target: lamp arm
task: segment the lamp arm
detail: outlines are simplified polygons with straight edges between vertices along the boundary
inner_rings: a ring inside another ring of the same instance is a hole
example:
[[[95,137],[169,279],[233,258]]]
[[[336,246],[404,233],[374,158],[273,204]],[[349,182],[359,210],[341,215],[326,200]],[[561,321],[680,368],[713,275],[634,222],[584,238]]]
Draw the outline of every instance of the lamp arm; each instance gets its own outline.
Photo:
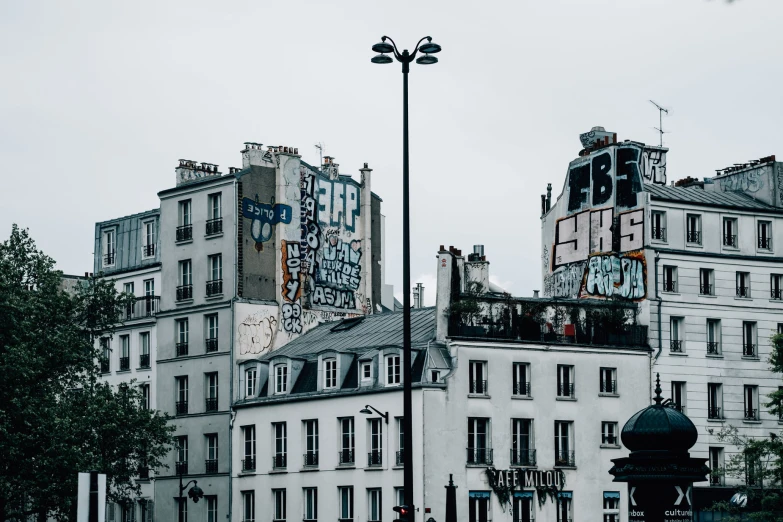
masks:
[[[181,487],[180,492],[181,493],[187,489],[190,485],[192,483],[194,483],[194,485],[197,485],[197,481],[195,480],[191,480],[183,486]]]
[[[413,60],[418,52],[420,44],[425,40],[428,40],[430,43],[432,39],[433,38],[429,36],[425,36],[419,40],[411,54],[411,60]]]
[[[369,404],[365,406],[370,409],[383,418],[384,418],[386,424],[390,423],[389,422],[389,417],[388,413],[383,413],[378,410]]]
[[[396,44],[392,38],[384,35],[381,40],[384,41],[388,40],[392,43],[394,50],[394,54],[395,58],[399,61],[402,61],[402,57],[397,48]]]

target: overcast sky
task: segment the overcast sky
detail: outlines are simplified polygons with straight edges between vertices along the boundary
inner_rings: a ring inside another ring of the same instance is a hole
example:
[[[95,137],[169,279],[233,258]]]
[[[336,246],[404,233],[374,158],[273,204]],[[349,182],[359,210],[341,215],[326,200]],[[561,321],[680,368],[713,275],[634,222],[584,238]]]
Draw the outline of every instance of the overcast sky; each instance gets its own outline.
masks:
[[[278,1],[47,2],[0,0],[0,156],[3,178],[0,238],[8,237],[12,222],[29,228],[39,247],[57,260],[60,270],[78,274],[92,269],[94,222],[158,207],[157,191],[174,186],[174,168],[179,158],[220,164],[222,172],[240,164],[243,141],[298,147],[305,161],[318,164],[317,142],[323,142],[344,173],[355,174],[365,161],[373,168],[373,190],[382,197],[386,224],[387,282],[401,292],[401,73],[398,65],[371,65],[371,46],[385,33],[407,48],[427,34],[443,47],[437,66],[413,66],[410,77],[412,280],[424,282],[427,303],[434,302],[435,253],[441,243],[469,252],[474,244],[484,244],[493,281],[522,297],[540,288],[540,196],[550,181],[559,195],[568,164],[579,152],[578,135],[599,124],[622,138],[657,144],[658,115],[649,98],[671,109],[666,119],[669,179],[711,176],[716,169],[775,153],[783,157],[783,0],[533,0],[464,2]]]

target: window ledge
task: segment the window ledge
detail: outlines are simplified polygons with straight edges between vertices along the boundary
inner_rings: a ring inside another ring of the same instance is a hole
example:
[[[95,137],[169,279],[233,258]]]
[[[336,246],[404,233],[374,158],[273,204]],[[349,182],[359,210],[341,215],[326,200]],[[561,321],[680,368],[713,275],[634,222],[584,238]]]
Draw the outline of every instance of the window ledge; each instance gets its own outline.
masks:
[[[717,298],[717,296],[713,294],[701,294],[700,292],[699,297],[708,298]]]
[[[396,465],[391,468],[394,470],[399,470],[404,469],[404,466],[402,465]]]
[[[221,233],[209,234],[205,234],[204,238],[205,237],[207,239],[211,239],[218,238],[223,236],[223,232],[219,232]]]
[[[762,424],[762,421],[760,420],[750,420],[744,419],[743,422],[745,424]]]
[[[599,397],[610,397],[619,398],[620,396],[619,394],[615,393],[611,393],[599,392]]]
[[[347,464],[343,465],[339,465],[335,467],[335,470],[345,470],[356,469],[356,468],[355,464]]]
[[[131,371],[131,369],[126,369],[128,370],[118,370],[117,369],[116,374],[121,374],[130,373]]]
[[[382,466],[369,466],[364,468],[364,471],[384,471],[387,469]]]
[[[678,295],[676,296],[682,295],[678,292],[665,291],[661,291],[662,294],[671,295]]]
[[[183,245],[192,243],[193,241],[192,239],[188,239],[188,240],[175,241],[175,244],[178,245]]]
[[[533,397],[531,396],[516,395],[512,395],[511,399],[514,400],[533,400]]]
[[[692,243],[688,242],[690,243],[686,243],[686,247],[703,249],[704,248],[703,244],[699,243]]]
[[[135,370],[138,372],[143,371],[151,371],[151,367],[149,366],[145,366],[147,367],[139,367]]]
[[[779,299],[770,299],[769,302],[772,303],[783,303],[783,300]]]
[[[569,470],[575,470],[578,468],[575,466],[560,466],[556,465],[555,464],[554,469]]]
[[[577,399],[576,397],[561,397],[560,396],[556,397],[557,402],[558,401],[569,401],[573,402],[578,400]]]
[[[601,443],[600,448],[605,449],[621,449],[621,446],[619,445],[607,444],[602,444]]]
[[[736,300],[745,301],[751,301],[754,299],[751,297],[736,297],[735,295],[734,299]]]
[[[112,372],[110,371],[106,371],[108,372],[102,372],[98,374],[101,376],[110,376]]]
[[[224,295],[223,293],[218,293],[220,294],[213,294],[205,297],[205,300],[213,300],[222,299]]]
[[[722,359],[725,357],[721,354],[708,354],[704,356],[707,358],[718,359]]]
[[[466,468],[486,468],[491,466],[491,464],[477,463],[466,463]]]
[[[315,466],[305,466],[307,467],[303,467],[298,471],[303,472],[316,472],[320,470],[319,467]]]
[[[538,469],[537,463],[536,465],[531,465],[513,464],[509,464],[510,468],[515,468],[534,469]]]
[[[175,305],[177,306],[188,305],[192,304],[194,301],[194,299],[190,298],[191,299],[187,299],[175,301]]]
[[[724,423],[725,421],[725,419],[721,418],[708,418],[707,420],[708,422],[719,423]]]
[[[744,355],[740,358],[743,360],[755,361],[759,361],[761,357],[757,356],[744,356]]]
[[[659,244],[668,244],[668,241],[660,239],[651,238],[651,242],[653,242]]]
[[[269,474],[287,474],[289,470],[285,469],[273,469],[269,471]]]
[[[670,351],[669,355],[679,357],[687,357],[688,355],[687,353],[677,352],[672,352]]]
[[[249,476],[256,475],[256,471],[255,470],[251,471],[250,470],[246,471],[240,471],[238,474],[239,477],[245,476]]]
[[[468,397],[469,398],[489,399],[491,399],[491,396],[487,394],[470,394],[469,392]]]
[[[722,247],[723,250],[727,250],[731,251],[736,252],[740,251],[740,248],[727,245],[723,244]]]

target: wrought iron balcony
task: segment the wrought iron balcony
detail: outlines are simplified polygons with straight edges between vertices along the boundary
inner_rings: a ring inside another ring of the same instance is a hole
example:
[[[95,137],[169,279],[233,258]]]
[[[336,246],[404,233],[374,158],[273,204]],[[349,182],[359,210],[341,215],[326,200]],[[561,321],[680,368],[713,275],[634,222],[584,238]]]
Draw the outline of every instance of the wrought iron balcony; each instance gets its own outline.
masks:
[[[176,300],[179,301],[190,299],[192,299],[192,285],[184,285],[176,287]]]
[[[205,473],[209,474],[213,474],[218,472],[218,461],[216,460],[205,460]]]
[[[559,384],[558,389],[557,396],[560,397],[574,398],[575,392],[575,387],[573,383],[566,383],[564,384]]]
[[[528,382],[519,382],[513,385],[513,395],[518,396],[525,396],[529,397],[531,394],[531,384],[528,380]]]
[[[396,452],[396,457],[395,464],[396,466],[400,466],[404,464],[404,450],[400,450]]]
[[[555,467],[576,467],[575,458],[575,451],[571,450],[556,450],[555,455]]]
[[[783,299],[783,290],[779,289],[772,289],[771,292],[771,299],[775,300],[779,300]]]
[[[283,453],[279,453],[273,456],[273,469],[285,469],[287,466],[287,454]]]
[[[155,244],[153,243],[154,244],[143,245],[142,250],[144,257],[151,257],[155,255]]]
[[[724,234],[723,237],[723,245],[725,246],[736,247],[737,245],[737,235]]]
[[[318,451],[309,451],[303,454],[303,465],[306,467],[317,467],[319,464],[319,456]]]
[[[148,354],[140,354],[139,359],[139,367],[142,368],[149,368],[150,366],[150,355]]]
[[[368,453],[367,467],[377,467],[382,465],[382,451],[372,451]]]
[[[217,404],[218,399],[216,398],[206,398],[205,411],[209,412],[213,412],[218,410],[218,402]]]
[[[772,241],[770,237],[759,237],[758,240],[758,248],[770,250],[772,247]]]
[[[693,230],[687,232],[687,242],[690,243],[697,244],[701,244],[701,232],[699,231],[693,231]]]
[[[104,255],[104,265],[108,266],[109,265],[114,265],[116,256],[116,252],[110,252]]]
[[[711,407],[708,407],[708,419],[722,419],[721,411],[720,407],[709,406]]]
[[[720,471],[719,469],[713,468],[712,472],[710,475],[710,485],[713,486],[722,486],[723,484],[723,476],[719,474],[715,474],[715,471]]]
[[[133,303],[129,304],[125,307],[124,320],[131,320],[152,317],[156,315],[159,310],[159,304],[160,296],[143,296],[139,297],[136,297]]]
[[[178,242],[192,240],[192,224],[178,226],[176,230],[176,241]]]
[[[720,352],[719,342],[713,341],[708,341],[707,344],[707,354],[714,355],[718,355]]]
[[[711,284],[701,284],[700,287],[700,293],[703,295],[713,295],[713,285]]]
[[[602,444],[607,445],[618,445],[619,443],[618,435],[614,434],[602,434]]]
[[[352,450],[344,449],[338,452],[339,465],[352,465],[355,463],[354,456],[354,451]]]
[[[663,284],[663,291],[666,292],[677,292],[677,286],[676,282],[677,281],[664,279]]]
[[[215,280],[209,281],[206,284],[206,294],[208,297],[211,296],[218,295],[223,293],[222,284],[222,279]]]
[[[520,450],[510,449],[511,459],[510,461],[512,466],[536,466],[536,449],[524,449]]]
[[[748,357],[754,357],[757,355],[756,352],[756,345],[754,344],[747,343],[743,343],[743,356]]]
[[[206,351],[207,353],[214,352],[218,351],[218,339],[216,338],[212,338],[210,339],[206,339],[205,343],[206,347]]]
[[[211,219],[206,221],[206,235],[208,236],[223,233],[222,221],[222,217],[220,218]]]
[[[493,450],[490,448],[467,448],[467,463],[475,465],[493,465]]]
[[[736,295],[737,297],[748,298],[750,297],[750,288],[747,286],[737,286],[736,289]]]
[[[670,351],[674,353],[682,353],[683,351],[683,341],[681,340],[670,340]]]
[[[487,380],[472,380],[470,383],[470,394],[480,394],[484,395],[487,394]]]
[[[179,342],[181,343],[176,343],[176,356],[181,357],[179,356],[184,356],[188,355],[188,343],[186,342]]]
[[[759,419],[758,414],[758,409],[754,408],[745,408],[744,413],[744,419],[747,420],[757,420]]]
[[[176,415],[184,415],[188,413],[188,401],[184,400],[186,401],[178,401],[175,403],[175,407]]]
[[[606,380],[602,379],[600,382],[600,392],[602,393],[617,394],[617,380]]]
[[[242,471],[254,471],[256,468],[256,458],[254,457],[245,457],[242,461]]]
[[[119,360],[119,367],[120,371],[125,371],[129,370],[130,366],[130,364],[129,357],[120,357]]]
[[[666,241],[666,228],[664,227],[659,227],[657,228],[653,227],[652,230],[652,239],[663,241]]]
[[[183,475],[188,474],[188,465],[187,461],[181,461],[175,463],[175,471],[177,475]]]
[[[110,363],[108,359],[101,358],[100,363],[100,369],[101,373],[109,373],[110,371]]]

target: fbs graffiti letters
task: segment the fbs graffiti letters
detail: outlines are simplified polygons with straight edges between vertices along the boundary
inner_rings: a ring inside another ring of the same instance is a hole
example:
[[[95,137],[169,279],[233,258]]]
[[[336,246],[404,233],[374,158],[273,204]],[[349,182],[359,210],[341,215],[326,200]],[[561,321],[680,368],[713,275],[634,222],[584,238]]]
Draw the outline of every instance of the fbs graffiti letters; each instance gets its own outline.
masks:
[[[283,240],[281,243],[283,274],[282,295],[286,301],[293,302],[298,301],[301,294],[301,264],[299,243]]]
[[[568,195],[568,213],[573,213],[588,208],[606,204],[630,209],[637,205],[637,194],[643,190],[643,183],[640,164],[642,160],[642,147],[630,144],[596,152],[588,159],[580,160],[580,163],[570,166],[567,185]]]
[[[618,296],[627,299],[643,299],[646,295],[645,281],[646,277],[646,269],[642,251],[622,255],[596,255],[591,257],[587,263],[588,267],[584,283],[583,296],[608,297]]]
[[[284,303],[282,306],[282,324],[283,330],[289,333],[297,334],[302,333],[302,310],[299,302],[293,303]]]
[[[349,290],[341,290],[316,284],[312,296],[313,304],[318,305],[331,306],[336,308],[351,309],[356,308],[354,292]]]
[[[616,205],[619,207],[632,208],[637,206],[637,193],[642,192],[642,183],[640,167],[641,149],[637,147],[618,147],[616,154],[617,167],[616,180]]]

